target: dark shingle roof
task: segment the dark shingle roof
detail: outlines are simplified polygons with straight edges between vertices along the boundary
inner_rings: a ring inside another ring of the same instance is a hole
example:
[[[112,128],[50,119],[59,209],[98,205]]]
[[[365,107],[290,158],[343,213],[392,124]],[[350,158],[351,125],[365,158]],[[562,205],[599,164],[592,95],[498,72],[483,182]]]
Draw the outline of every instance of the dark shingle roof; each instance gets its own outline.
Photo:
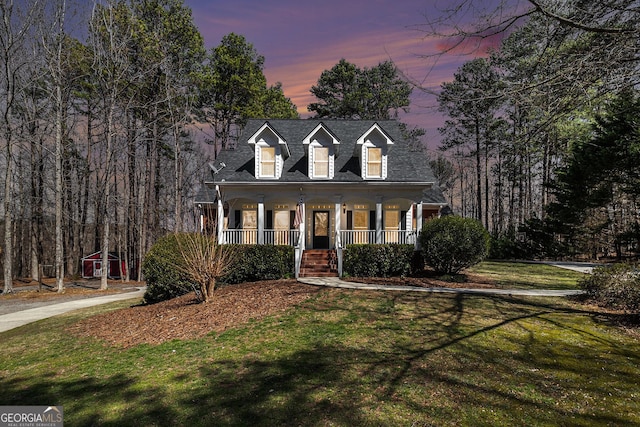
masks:
[[[446,200],[440,188],[436,185],[431,188],[431,189],[423,191],[423,195],[422,200],[423,203],[435,205],[439,205],[443,206],[447,204]]]
[[[389,150],[387,164],[388,175],[385,182],[397,183],[410,182],[436,182],[435,178],[428,164],[426,156],[419,151],[411,150],[409,144],[403,139],[399,123],[395,121],[347,120],[330,120],[308,119],[280,120],[250,119],[242,132],[236,149],[221,151],[216,162],[224,162],[226,166],[215,177],[216,182],[255,182],[254,148],[246,142],[266,121],[286,141],[292,156],[285,160],[282,176],[277,182],[307,182],[314,181],[307,176],[308,162],[303,141],[319,123],[323,123],[326,128],[340,140],[338,155],[335,161],[335,174],[333,182],[362,182],[359,160],[354,154],[357,140],[376,123],[388,135],[393,139],[394,143]],[[208,170],[207,181],[211,181],[211,174]]]

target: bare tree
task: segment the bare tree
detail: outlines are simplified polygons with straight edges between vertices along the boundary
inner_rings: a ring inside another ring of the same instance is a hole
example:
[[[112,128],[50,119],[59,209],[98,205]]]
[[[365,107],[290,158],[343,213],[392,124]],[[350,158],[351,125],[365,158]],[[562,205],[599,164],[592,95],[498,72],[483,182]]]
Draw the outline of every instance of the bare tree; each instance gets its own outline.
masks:
[[[177,241],[179,245],[182,258],[182,262],[179,267],[185,271],[199,287],[197,294],[204,303],[209,302],[214,295],[216,287],[217,279],[227,274],[238,256],[233,246],[225,246],[217,244],[215,236],[206,235],[197,233],[178,235]]]
[[[2,205],[4,216],[4,247],[3,251],[4,259],[4,292],[9,293],[13,291],[13,272],[14,253],[13,234],[15,201],[14,196],[14,157],[17,143],[15,134],[16,120],[16,110],[20,101],[20,93],[26,86],[23,70],[33,60],[32,51],[29,46],[34,40],[34,35],[32,31],[41,11],[42,4],[38,0],[19,2],[15,3],[11,0],[0,2],[0,64],[2,64],[0,72],[0,95],[3,100],[0,104],[0,137],[4,146],[5,158],[4,171],[4,195]]]
[[[118,100],[124,87],[127,83],[127,73],[129,67],[127,49],[133,33],[131,26],[129,10],[123,3],[110,1],[104,6],[97,5],[94,11],[90,23],[91,45],[93,49],[96,72],[94,76],[98,89],[102,96],[103,101],[104,135],[104,151],[105,155],[102,180],[104,187],[102,198],[102,210],[99,215],[102,220],[102,234],[101,238],[102,260],[102,272],[100,289],[107,289],[108,285],[110,241],[110,222],[112,218],[110,211],[112,206],[111,176],[113,167],[116,131],[115,119]]]
[[[52,84],[51,93],[55,115],[54,121],[55,137],[55,185],[54,189],[55,205],[55,263],[56,287],[58,292],[63,292],[64,288],[65,265],[64,258],[63,199],[64,195],[63,180],[63,164],[65,121],[67,105],[63,96],[64,75],[63,60],[63,52],[65,33],[66,0],[58,0],[53,6],[54,17],[51,27],[43,24],[41,40],[48,58],[48,69]]]

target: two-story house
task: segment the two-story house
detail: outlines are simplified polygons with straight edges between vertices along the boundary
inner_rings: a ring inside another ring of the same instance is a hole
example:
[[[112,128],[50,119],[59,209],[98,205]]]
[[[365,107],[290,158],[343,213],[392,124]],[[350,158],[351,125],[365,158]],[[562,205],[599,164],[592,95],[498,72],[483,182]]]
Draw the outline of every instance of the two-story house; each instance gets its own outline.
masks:
[[[336,120],[263,120],[249,120],[243,131],[235,148],[221,152],[216,162],[210,164],[204,190],[195,202],[201,209],[201,230],[216,233],[219,243],[264,244],[283,244],[296,246],[296,275],[298,275],[303,252],[310,250],[336,250],[339,267],[341,263],[341,250],[351,243],[403,243],[418,244],[417,235],[425,219],[438,215],[446,204],[424,154],[412,149],[404,139],[398,121]]]

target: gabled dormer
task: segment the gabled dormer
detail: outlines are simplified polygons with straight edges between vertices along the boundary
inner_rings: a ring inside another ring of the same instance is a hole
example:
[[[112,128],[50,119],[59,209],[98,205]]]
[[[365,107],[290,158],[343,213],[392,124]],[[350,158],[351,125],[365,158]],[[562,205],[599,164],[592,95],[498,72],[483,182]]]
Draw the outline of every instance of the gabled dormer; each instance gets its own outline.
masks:
[[[338,138],[321,122],[304,138],[303,142],[308,160],[308,177],[312,179],[333,179],[335,174],[335,159],[338,155],[338,150],[340,142]]]
[[[354,154],[360,159],[361,177],[365,180],[383,180],[387,178],[387,160],[389,147],[395,143],[390,136],[376,123],[368,129],[357,141]]]
[[[255,175],[256,179],[265,179],[263,180],[278,179],[281,177],[285,160],[291,155],[286,140],[266,121],[254,134],[249,137],[247,142],[254,147]]]

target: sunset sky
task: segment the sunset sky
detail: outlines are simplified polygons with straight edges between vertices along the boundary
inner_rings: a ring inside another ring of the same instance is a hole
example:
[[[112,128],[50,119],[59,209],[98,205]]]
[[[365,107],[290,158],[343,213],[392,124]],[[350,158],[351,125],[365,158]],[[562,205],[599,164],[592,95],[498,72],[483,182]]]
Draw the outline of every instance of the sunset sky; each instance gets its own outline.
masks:
[[[212,48],[219,44],[223,36],[232,32],[243,35],[265,59],[264,71],[269,85],[281,82],[286,96],[292,100],[302,117],[308,117],[306,106],[316,100],[310,93],[311,86],[316,84],[322,71],[331,69],[342,57],[361,68],[374,66],[385,60],[391,59],[402,72],[428,89],[437,89],[442,82],[452,80],[454,71],[473,55],[448,54],[437,59],[425,59],[424,55],[432,55],[440,52],[447,40],[430,38],[419,28],[428,20],[441,16],[446,8],[451,6],[451,0],[329,0],[312,2],[301,0],[185,0],[185,5],[191,8],[195,22],[205,40],[206,48]],[[437,128],[444,121],[434,108],[436,104],[434,97],[425,95],[414,89],[410,113],[401,117],[404,122],[425,128],[430,147],[439,137]],[[471,18],[469,12],[458,19],[463,21]]]

